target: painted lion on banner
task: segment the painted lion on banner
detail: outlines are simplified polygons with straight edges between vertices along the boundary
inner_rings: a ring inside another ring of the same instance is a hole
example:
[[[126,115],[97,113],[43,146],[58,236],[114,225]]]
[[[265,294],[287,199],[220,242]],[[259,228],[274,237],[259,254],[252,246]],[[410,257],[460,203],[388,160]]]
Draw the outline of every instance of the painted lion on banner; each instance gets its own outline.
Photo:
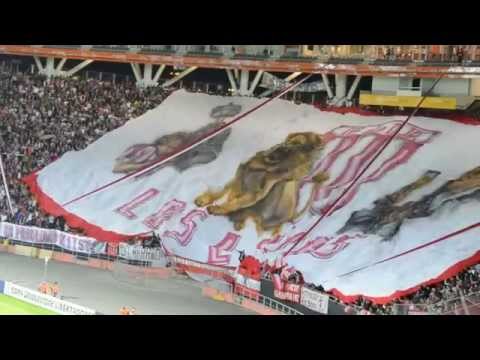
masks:
[[[226,118],[235,116],[241,112],[242,106],[230,103],[229,104],[216,107],[211,111],[210,116],[214,121],[192,132],[181,131],[165,135],[159,138],[150,144],[136,144],[126,149],[116,160],[113,170],[114,173],[131,173],[153,164],[170,155],[178,151],[184,146],[194,143],[221,126]],[[193,148],[185,153],[158,167],[151,170],[144,175],[148,175],[166,166],[173,166],[177,171],[182,172],[194,166],[209,163],[215,160],[223,148],[224,143],[230,135],[232,129],[226,129],[207,141]]]
[[[218,192],[208,191],[195,199],[195,204],[200,207],[207,206],[207,210],[210,214],[228,216],[233,223],[236,230],[241,230],[250,217],[255,223],[257,231],[272,230],[274,234],[279,232],[284,223],[295,220],[311,205],[312,195],[304,209],[298,211],[298,194],[302,180],[311,173],[314,163],[324,146],[324,141],[321,135],[310,132],[288,134],[285,141],[265,151],[258,152],[249,160],[239,166],[233,179]],[[319,172],[313,176],[314,188],[311,195],[328,177],[325,173]],[[227,199],[217,204],[212,204],[225,197]]]

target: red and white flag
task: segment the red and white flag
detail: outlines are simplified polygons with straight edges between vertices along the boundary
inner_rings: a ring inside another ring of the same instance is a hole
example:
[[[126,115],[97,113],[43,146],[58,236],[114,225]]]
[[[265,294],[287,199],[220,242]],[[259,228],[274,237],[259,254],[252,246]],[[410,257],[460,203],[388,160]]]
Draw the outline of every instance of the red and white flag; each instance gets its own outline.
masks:
[[[154,231],[160,236],[166,251],[196,261],[218,266],[238,266],[237,249],[252,254],[260,250],[269,261],[279,258],[295,245],[295,250],[284,259],[303,274],[305,281],[318,284],[347,300],[361,294],[381,303],[414,291],[418,285],[432,279],[441,279],[480,259],[480,230],[476,227],[443,239],[445,235],[479,222],[480,201],[474,196],[447,203],[429,216],[405,219],[392,239],[385,241],[380,235],[358,232],[338,233],[355,211],[372,209],[376,201],[416,180],[428,170],[440,171],[440,175],[403,201],[416,201],[433,192],[447,182],[480,165],[480,127],[450,120],[414,117],[365,173],[352,190],[338,204],[336,210],[316,227],[314,233],[304,237],[305,232],[336,199],[377,153],[405,118],[323,112],[311,106],[276,100],[250,114],[234,125],[218,146],[200,164],[176,166],[170,164],[141,177],[122,180],[126,172],[139,167],[135,161],[118,164],[128,149],[140,156],[139,162],[152,160],[162,148],[165,135],[194,132],[212,122],[212,109],[233,103],[232,107],[240,107],[242,113],[258,106],[262,100],[250,98],[222,97],[176,91],[156,108],[105,135],[82,151],[66,153],[59,159],[26,179],[42,207],[52,214],[65,216],[70,226],[81,227],[90,235],[101,241],[122,241],[137,235],[147,235]],[[219,190],[235,177],[238,167],[258,153],[283,142],[290,133],[307,131],[324,134],[327,141],[311,172],[298,187],[298,206],[301,210],[313,197],[312,207],[295,221],[283,224],[279,234],[257,233],[254,222],[249,219],[241,231],[237,231],[228,217],[210,215],[206,209],[197,207],[193,200],[207,190]],[[312,196],[313,186],[311,179],[319,169],[326,172],[330,179]],[[68,205],[62,205],[91,192],[92,194]]]

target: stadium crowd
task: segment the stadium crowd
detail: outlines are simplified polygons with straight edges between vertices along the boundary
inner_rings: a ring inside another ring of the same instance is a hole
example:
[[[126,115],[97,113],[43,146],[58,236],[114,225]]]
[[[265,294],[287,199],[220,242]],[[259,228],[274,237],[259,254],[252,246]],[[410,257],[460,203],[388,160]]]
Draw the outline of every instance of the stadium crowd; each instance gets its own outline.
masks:
[[[378,315],[404,314],[408,312],[439,314],[443,314],[447,313],[456,314],[464,312],[462,301],[462,297],[476,298],[475,301],[480,303],[480,263],[466,269],[456,275],[442,282],[427,286],[421,286],[419,290],[412,294],[400,298],[388,304],[382,305],[377,305],[366,299],[360,297],[354,304],[357,308],[361,309],[366,313]]]
[[[344,308],[346,314],[367,315],[388,315],[405,314],[409,312],[426,313],[456,313],[463,311],[462,296],[471,298],[475,297],[475,301],[480,303],[480,263],[466,269],[459,273],[455,276],[442,282],[427,286],[421,286],[419,290],[407,296],[402,297],[392,302],[382,305],[376,304],[365,298],[359,297],[354,303],[345,303],[338,299],[330,292],[325,290],[322,285],[312,283],[304,282],[302,273],[296,270],[290,273],[288,277],[288,283],[302,285],[312,290],[328,295],[332,301],[341,304]],[[284,265],[280,267],[272,267],[265,263],[262,267],[262,277],[268,280],[272,280],[275,273],[286,279],[282,274],[284,269],[288,271],[288,265]]]
[[[122,125],[130,119],[138,116],[159,105],[169,93],[159,87],[144,89],[137,88],[133,82],[125,81],[110,82],[91,79],[65,78],[56,78],[47,80],[44,76],[22,72],[14,72],[3,69],[0,73],[0,152],[2,156],[14,214],[10,214],[6,194],[2,186],[0,193],[0,220],[43,227],[69,230],[63,219],[43,214],[36,206],[36,202],[30,195],[21,178],[46,165],[67,152],[81,150],[106,133]]]
[[[476,303],[480,303],[480,263],[466,269],[456,275],[442,282],[427,286],[421,286],[418,291],[383,305],[376,304],[365,298],[360,297],[353,303],[346,303],[336,299],[334,295],[324,289],[323,286],[310,283],[303,284],[310,289],[315,290],[330,296],[331,300],[343,305],[346,314],[367,315],[388,315],[405,314],[410,312],[419,313],[442,314],[450,313],[453,314],[460,314],[464,313],[464,305],[462,302],[462,297],[468,297]],[[299,284],[298,278],[291,277],[288,282]],[[271,276],[263,276],[268,280]]]
[[[134,82],[126,81],[109,82],[91,79],[67,78],[56,78],[48,80],[43,76],[24,72],[16,72],[0,69],[0,153],[2,157],[14,213],[10,214],[6,194],[2,185],[0,189],[0,220],[12,222],[17,224],[59,229],[65,231],[82,232],[74,229],[69,229],[64,220],[44,213],[38,208],[35,200],[21,180],[25,176],[43,167],[69,151],[80,151],[106,133],[122,125],[130,119],[134,118],[159,105],[168,95],[170,91],[157,87],[142,89],[137,88]],[[393,314],[397,306],[420,307],[435,312],[448,312],[448,301],[452,300],[451,304],[458,304],[459,296],[480,293],[480,264],[465,270],[454,277],[434,285],[421,287],[416,293],[385,305],[376,305],[366,299],[361,298],[351,306],[345,304],[347,311],[362,309],[369,314]],[[326,293],[321,285],[306,284],[309,288]],[[226,89],[208,89],[209,93],[215,92],[221,95],[227,95]],[[300,283],[300,274],[292,274],[291,282]],[[151,247],[159,246],[160,242],[153,236]]]

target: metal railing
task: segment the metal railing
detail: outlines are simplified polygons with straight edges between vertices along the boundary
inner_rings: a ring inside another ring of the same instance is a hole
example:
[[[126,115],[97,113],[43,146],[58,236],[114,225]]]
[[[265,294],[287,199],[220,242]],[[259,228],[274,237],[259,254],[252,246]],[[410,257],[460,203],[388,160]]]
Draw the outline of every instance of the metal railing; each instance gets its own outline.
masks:
[[[258,303],[266,307],[279,312],[286,315],[304,315],[304,314],[291,307],[287,306],[276,300],[266,296],[262,295],[255,291],[242,287],[235,288],[233,293],[235,302],[240,303],[243,299],[247,299]]]
[[[0,238],[0,242],[7,240],[9,245],[19,245],[27,247],[53,251],[74,256],[79,260],[87,261],[91,259],[106,260],[117,265],[121,263],[128,267],[124,277],[131,283],[133,278],[136,285],[148,284],[148,288],[155,288],[155,278],[150,277],[146,270],[160,266],[165,268],[165,260],[162,264],[149,258],[135,258],[124,257],[119,254],[113,255],[106,250],[105,251],[85,253],[73,251],[54,244],[44,244],[25,242],[3,238]],[[428,304],[416,303],[394,304],[394,315],[480,315],[480,290],[463,296],[442,300],[435,303]],[[206,282],[205,284],[220,291],[232,293],[235,302],[240,305],[244,299],[248,299],[280,313],[287,315],[304,315],[303,313],[270,297],[261,294],[255,291],[242,287],[234,287],[230,284],[224,281],[216,279]],[[167,267],[177,268],[174,257],[166,256],[163,258],[169,263]],[[345,307],[339,300],[329,295],[330,302]],[[348,306],[354,309],[357,314],[361,312],[361,307],[350,304]],[[122,267],[122,274],[126,271]],[[143,280],[143,275],[147,276]],[[126,281],[123,278],[119,280]]]
[[[116,280],[140,286],[145,286],[154,291],[157,285],[155,277],[151,277],[146,270],[160,265],[149,259],[130,259],[122,257],[121,254],[112,255],[105,251],[98,253],[93,252],[89,253],[78,252],[66,249],[54,244],[49,244],[29,243],[16,240],[6,239],[0,239],[1,240],[8,240],[8,245],[19,245],[34,248],[48,250],[75,256],[79,260],[87,261],[91,259],[107,260],[113,263],[112,271]],[[220,291],[232,293],[235,303],[239,305],[246,299],[256,302],[268,308],[286,315],[303,315],[302,313],[269,297],[262,295],[257,292],[251,291],[245,288],[236,288],[224,281],[218,280],[211,280],[206,283],[208,286],[213,287]],[[169,256],[165,256],[165,260],[171,264],[168,265],[176,269],[175,259]],[[166,267],[163,262],[161,267]]]
[[[480,315],[480,291],[472,293],[440,300],[441,301],[422,303],[409,303],[395,304],[393,305],[394,311],[393,315]]]
[[[23,242],[18,240],[14,240],[6,238],[0,238],[0,242],[3,241],[8,241],[8,245],[16,245],[35,248],[43,250],[53,251],[56,252],[71,255],[76,257],[80,260],[96,259],[99,260],[116,261],[119,257],[116,255],[112,255],[107,252],[98,252],[87,253],[75,251],[70,250],[62,247],[55,244],[45,244],[37,243]]]
[[[328,296],[329,300],[329,304],[328,309],[329,309],[329,314],[334,315],[351,315],[358,314],[362,309],[361,307],[354,304],[346,304],[341,302],[341,301],[330,294],[324,291],[317,290],[316,288],[310,287],[305,284],[302,286],[307,286],[308,290],[316,292],[320,294]],[[269,274],[263,274],[261,279],[266,281],[273,282]],[[347,306],[352,309],[351,313],[347,313],[346,310]],[[336,309],[332,308],[336,307]]]
[[[435,58],[430,55],[415,53],[408,54],[408,49],[404,49],[405,54],[393,54],[388,56],[377,51],[370,51],[366,49],[362,52],[357,52],[341,55],[326,45],[327,50],[305,53],[300,44],[294,52],[282,45],[260,45],[254,46],[232,45],[42,45],[43,47],[66,48],[77,48],[90,49],[94,51],[133,52],[195,56],[220,57],[257,60],[269,59],[277,59],[286,61],[315,62],[323,62],[335,64],[356,64],[391,65],[403,65],[416,64],[422,66],[480,66],[478,50],[465,50],[465,55],[462,59],[458,59],[455,54],[444,54]],[[376,48],[378,46],[367,46]]]
[[[440,301],[433,304],[423,305],[427,307],[429,314],[442,315],[480,315],[480,291],[474,293]]]
[[[121,82],[132,82],[134,81],[134,77],[129,75],[117,73],[98,71],[86,70],[81,72],[79,76],[84,79],[92,79],[102,81],[107,81],[112,82],[114,85],[116,81]]]

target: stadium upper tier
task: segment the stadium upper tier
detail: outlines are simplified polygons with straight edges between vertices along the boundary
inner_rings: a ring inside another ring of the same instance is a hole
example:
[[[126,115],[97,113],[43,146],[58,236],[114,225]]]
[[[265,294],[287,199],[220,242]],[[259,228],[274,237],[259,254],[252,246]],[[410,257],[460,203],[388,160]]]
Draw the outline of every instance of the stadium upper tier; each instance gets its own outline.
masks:
[[[279,45],[254,45],[250,46],[236,45],[34,45],[30,46],[18,45],[0,45],[0,53],[18,55],[115,62],[172,65],[179,68],[189,67],[252,70],[261,70],[273,72],[288,72],[346,74],[368,76],[410,76],[428,78],[443,76],[451,78],[468,78],[480,76],[480,63],[476,45],[460,52],[450,46],[440,46],[440,50],[430,51],[428,46],[416,46],[398,47],[390,53],[384,46],[337,46],[317,45],[313,46],[297,45],[293,46]],[[361,48],[361,51],[347,50],[338,48]]]

